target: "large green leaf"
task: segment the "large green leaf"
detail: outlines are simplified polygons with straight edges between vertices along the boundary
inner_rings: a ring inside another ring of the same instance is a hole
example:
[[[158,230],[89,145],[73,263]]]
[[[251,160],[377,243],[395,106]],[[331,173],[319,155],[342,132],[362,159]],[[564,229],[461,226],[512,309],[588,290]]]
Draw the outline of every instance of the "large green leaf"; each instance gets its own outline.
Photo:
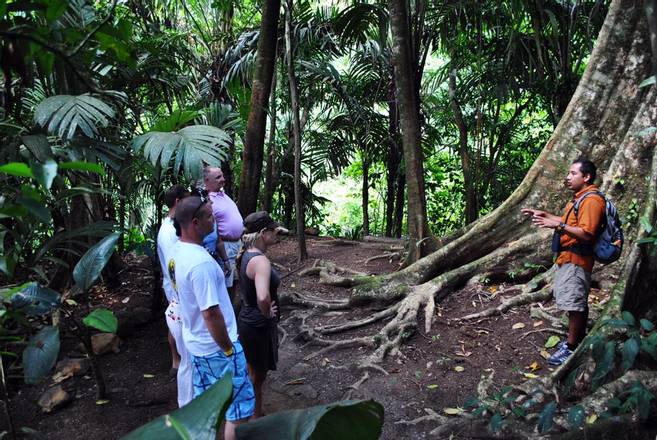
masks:
[[[152,131],[165,132],[170,132],[178,130],[186,126],[196,118],[199,116],[200,112],[196,110],[187,110],[179,109],[173,111],[170,116],[160,119],[151,127]]]
[[[225,149],[227,148],[230,142],[230,138],[227,132],[215,127],[204,125],[193,125],[174,132],[161,132],[153,131],[139,136],[133,139],[132,146],[135,151],[142,153],[145,158],[155,166],[159,165],[164,169],[168,169],[173,159],[172,171],[176,174],[182,173],[188,178],[198,180],[201,176],[203,163],[213,166],[219,166],[227,156]]]
[[[11,162],[4,165],[0,166],[0,172],[16,176],[23,177],[33,177],[32,172],[27,164],[20,162]]]
[[[81,161],[72,161],[70,162],[64,162],[59,164],[59,169],[68,169],[82,171],[86,171],[95,173],[103,175],[106,174],[102,166],[98,164]]]
[[[114,110],[102,101],[88,94],[78,95],[79,96],[59,95],[47,98],[40,103],[35,110],[34,121],[38,124],[47,128],[49,134],[56,135],[64,139],[71,139],[79,129],[89,138],[95,137],[99,129],[108,125],[110,119],[114,117]]]
[[[195,440],[216,440],[216,427],[223,421],[225,412],[232,396],[232,376],[230,373],[225,375],[210,388],[186,405],[170,414],[164,415],[128,434],[121,440],[176,440],[187,438]]]
[[[73,276],[76,284],[82,291],[88,290],[95,282],[100,275],[103,269],[109,260],[113,252],[119,237],[120,233],[112,233],[90,248],[82,257],[75,267],[73,272]]]
[[[49,313],[60,306],[60,294],[52,289],[40,286],[37,282],[31,282],[23,287],[22,289],[12,295],[10,299],[13,309],[19,309],[28,315],[41,315]]]
[[[553,424],[553,420],[556,412],[556,402],[549,402],[544,408],[541,413],[539,417],[538,424],[538,429],[539,433],[544,434],[548,432],[552,429]]]
[[[111,310],[100,308],[94,310],[85,317],[83,318],[83,322],[86,326],[94,328],[107,333],[116,333],[118,325],[118,320]]]
[[[344,401],[302,409],[279,412],[239,426],[236,433],[238,439],[251,439],[268,440],[291,439],[306,440],[304,439],[323,440],[337,439],[344,440],[359,440],[378,439],[381,434],[384,417],[384,411],[382,405],[372,400],[366,401]]]
[[[40,331],[32,338],[31,338],[23,352],[23,366],[25,382],[29,384],[37,384],[48,374],[55,363],[59,353],[60,346],[59,333],[59,328],[52,326],[47,326]]]
[[[634,338],[630,338],[623,343],[622,356],[622,366],[625,371],[632,367],[639,352],[640,348],[639,341]]]
[[[596,362],[596,366],[593,374],[592,383],[593,389],[597,389],[601,385],[608,374],[614,367],[614,362],[616,346],[615,341],[607,341],[604,346],[597,350],[598,357],[594,356]]]

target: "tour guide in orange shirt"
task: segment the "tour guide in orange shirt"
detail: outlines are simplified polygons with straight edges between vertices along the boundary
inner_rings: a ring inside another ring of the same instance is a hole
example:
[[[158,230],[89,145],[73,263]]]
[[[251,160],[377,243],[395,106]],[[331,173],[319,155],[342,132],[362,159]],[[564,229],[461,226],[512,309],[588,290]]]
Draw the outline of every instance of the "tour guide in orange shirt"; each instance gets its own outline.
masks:
[[[536,209],[525,208],[521,210],[523,214],[531,216],[534,225],[540,228],[554,229],[560,236],[559,250],[556,261],[557,268],[553,284],[553,291],[557,305],[560,309],[568,312],[569,320],[568,338],[559,345],[556,351],[547,359],[550,365],[561,365],[572,353],[585,336],[588,317],[588,298],[592,268],[594,263],[592,247],[604,219],[605,203],[603,197],[597,194],[586,194],[599,190],[593,185],[596,175],[596,167],[589,159],[579,158],[572,163],[566,178],[566,184],[574,194],[573,199],[566,205],[564,213],[561,217]],[[576,201],[581,199],[577,213],[573,208]]]

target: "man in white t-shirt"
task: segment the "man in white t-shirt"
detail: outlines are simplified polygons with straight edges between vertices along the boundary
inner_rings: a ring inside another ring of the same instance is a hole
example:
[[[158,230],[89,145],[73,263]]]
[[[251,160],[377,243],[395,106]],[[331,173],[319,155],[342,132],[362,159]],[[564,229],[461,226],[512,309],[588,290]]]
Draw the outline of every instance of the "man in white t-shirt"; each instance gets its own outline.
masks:
[[[214,220],[211,205],[199,197],[189,197],[180,201],[176,209],[175,220],[181,233],[180,239],[176,244],[168,265],[173,286],[180,298],[180,313],[183,324],[183,337],[185,345],[192,359],[194,398],[209,388],[226,373],[233,373],[233,394],[231,403],[226,413],[226,423],[224,431],[224,439],[234,440],[236,426],[248,420],[255,410],[255,399],[253,387],[247,373],[246,362],[242,347],[238,340],[237,325],[231,302],[225,285],[224,274],[210,254],[202,247],[202,240],[214,227]]]
[[[168,215],[163,220],[157,236],[157,251],[162,271],[163,283],[163,288],[169,304],[165,312],[165,317],[169,332],[168,336],[172,359],[172,369],[176,370],[177,388],[178,393],[177,398],[179,407],[183,406],[193,399],[193,393],[190,355],[185,348],[182,336],[182,322],[179,315],[179,301],[176,293],[171,284],[167,263],[172,254],[173,247],[178,240],[173,223],[173,219],[178,202],[190,194],[182,185],[174,185],[166,191],[164,198],[165,203],[169,209]]]

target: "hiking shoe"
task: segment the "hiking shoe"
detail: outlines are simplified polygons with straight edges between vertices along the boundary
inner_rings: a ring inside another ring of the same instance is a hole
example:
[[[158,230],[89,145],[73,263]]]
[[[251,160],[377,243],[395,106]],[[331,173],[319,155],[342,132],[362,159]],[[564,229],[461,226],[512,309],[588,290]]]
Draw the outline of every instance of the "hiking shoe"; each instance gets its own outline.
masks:
[[[569,357],[573,354],[573,350],[569,349],[567,342],[563,341],[558,345],[557,349],[548,359],[548,364],[552,366],[558,366],[564,363],[568,357]]]

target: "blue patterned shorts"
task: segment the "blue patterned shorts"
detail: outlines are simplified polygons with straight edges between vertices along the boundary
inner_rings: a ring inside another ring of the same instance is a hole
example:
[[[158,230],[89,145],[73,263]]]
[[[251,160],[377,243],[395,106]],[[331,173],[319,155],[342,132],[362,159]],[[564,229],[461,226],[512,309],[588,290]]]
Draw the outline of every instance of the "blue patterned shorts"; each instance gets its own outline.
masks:
[[[233,342],[234,354],[227,358],[221,351],[214,354],[200,357],[192,355],[192,362],[194,397],[198,396],[209,388],[229,371],[233,374],[233,389],[232,400],[226,414],[226,420],[235,421],[249,418],[255,412],[255,398],[253,386],[247,373],[246,360],[240,342]]]

